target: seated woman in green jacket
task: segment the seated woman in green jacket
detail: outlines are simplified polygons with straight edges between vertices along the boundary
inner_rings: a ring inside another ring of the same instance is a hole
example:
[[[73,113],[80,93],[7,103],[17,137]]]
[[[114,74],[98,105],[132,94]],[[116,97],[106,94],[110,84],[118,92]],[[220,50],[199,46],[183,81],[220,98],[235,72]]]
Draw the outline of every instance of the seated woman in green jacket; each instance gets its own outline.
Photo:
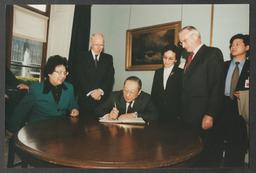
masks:
[[[29,91],[16,108],[9,123],[9,126],[7,130],[7,135],[10,136],[18,131],[23,125],[24,119],[28,119],[28,123],[31,123],[47,119],[58,116],[63,116],[69,114],[72,116],[78,116],[79,112],[78,109],[78,105],[75,99],[73,86],[69,83],[64,81],[68,73],[67,70],[67,59],[58,55],[56,55],[49,58],[44,71],[44,75],[46,78],[46,80],[40,83],[32,85],[29,90]]]

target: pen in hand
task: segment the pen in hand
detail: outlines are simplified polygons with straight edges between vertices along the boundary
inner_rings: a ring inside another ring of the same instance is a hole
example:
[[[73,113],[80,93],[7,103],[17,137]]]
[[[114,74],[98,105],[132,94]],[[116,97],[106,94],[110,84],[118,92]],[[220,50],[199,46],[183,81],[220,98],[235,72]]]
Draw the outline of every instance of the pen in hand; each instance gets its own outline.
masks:
[[[112,110],[109,115],[110,117],[110,119],[114,120],[112,119],[117,119],[119,111],[118,112],[116,102],[114,102],[114,106]]]

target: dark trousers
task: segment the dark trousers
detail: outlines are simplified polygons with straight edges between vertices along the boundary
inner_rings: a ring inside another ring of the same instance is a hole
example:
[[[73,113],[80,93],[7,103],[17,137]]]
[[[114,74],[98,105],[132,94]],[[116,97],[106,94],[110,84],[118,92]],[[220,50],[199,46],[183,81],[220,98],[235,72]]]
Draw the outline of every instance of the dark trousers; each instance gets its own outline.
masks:
[[[199,135],[202,139],[203,145],[203,149],[201,153],[199,155],[199,159],[195,166],[196,167],[214,168],[218,168],[220,165],[222,159],[223,149],[221,137],[220,132],[218,127],[219,125],[219,123],[215,122],[212,128],[207,130],[203,130],[200,126],[182,122],[184,126],[188,127],[190,129]]]
[[[244,165],[245,154],[246,154],[248,147],[248,139],[247,134],[246,123],[244,119],[239,115],[238,110],[237,101],[236,99],[232,100],[228,97],[225,97],[223,107],[222,114],[221,129],[222,135],[222,139],[224,143],[225,156],[224,159],[224,166],[227,167],[243,167]]]
[[[82,116],[88,118],[94,118],[92,119],[98,118],[95,113],[95,109],[98,108],[96,107],[102,103],[104,98],[103,98],[99,101],[95,100],[90,96],[87,97],[86,94],[80,94],[82,95],[78,95],[78,102],[77,100],[79,107],[79,112],[80,116]]]
[[[204,147],[200,155],[200,157],[199,161],[197,165],[199,167],[208,167],[210,168],[219,167],[222,159],[222,153],[223,153],[221,136],[218,129],[217,125],[214,125],[213,128],[206,130],[201,129],[199,133],[199,134],[202,139],[203,143],[203,147]]]

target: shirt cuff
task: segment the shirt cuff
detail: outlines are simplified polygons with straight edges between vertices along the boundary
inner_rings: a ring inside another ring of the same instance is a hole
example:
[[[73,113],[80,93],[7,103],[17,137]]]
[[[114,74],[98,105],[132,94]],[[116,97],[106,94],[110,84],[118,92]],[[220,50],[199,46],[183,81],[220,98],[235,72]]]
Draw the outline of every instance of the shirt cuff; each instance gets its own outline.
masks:
[[[87,93],[86,97],[87,95],[87,97],[90,96],[92,91],[88,92],[90,93]]]
[[[104,91],[103,90],[99,88],[100,89],[102,93],[101,92],[102,97],[104,95]],[[86,97],[87,95],[87,97],[90,96],[92,91],[88,92],[90,93],[87,93]]]
[[[104,91],[103,90],[99,88],[100,89],[102,93],[101,92],[102,97],[104,95]]]
[[[105,117],[110,114],[106,114],[102,117],[100,118],[105,119],[107,119]]]
[[[139,117],[138,116],[138,113],[136,111],[135,113],[135,118]]]

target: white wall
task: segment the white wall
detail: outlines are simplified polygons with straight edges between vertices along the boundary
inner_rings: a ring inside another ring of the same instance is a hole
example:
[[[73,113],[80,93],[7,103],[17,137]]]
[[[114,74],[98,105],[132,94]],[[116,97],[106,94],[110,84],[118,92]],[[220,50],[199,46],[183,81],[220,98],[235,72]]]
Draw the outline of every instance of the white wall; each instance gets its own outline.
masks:
[[[181,5],[93,5],[92,10],[92,19],[91,32],[92,33],[96,32],[95,28],[94,23],[97,23],[99,28],[101,22],[95,22],[95,20],[99,20],[104,22],[104,24],[111,26],[109,36],[103,35],[105,36],[105,52],[112,54],[114,59],[115,77],[115,82],[113,90],[120,90],[123,86],[123,82],[127,77],[131,75],[135,75],[141,78],[143,83],[143,90],[147,92],[151,92],[151,88],[154,72],[155,71],[125,71],[125,62],[126,40],[126,30],[141,27],[154,25],[158,24],[167,23],[171,21],[179,21],[181,17]],[[109,14],[111,19],[111,23],[106,23],[106,14]],[[103,34],[107,33],[107,31],[102,31],[105,29],[101,29]],[[110,38],[110,46],[106,45]],[[160,12],[163,15],[159,15]],[[105,28],[109,28],[106,25]],[[107,12],[105,13],[104,8]],[[176,15],[179,14],[179,16]]]
[[[105,38],[105,52],[113,55],[115,72],[115,82],[113,90],[120,90],[123,86],[123,82],[125,78],[131,75],[135,75],[141,78],[143,83],[143,90],[150,93],[153,79],[154,71],[125,71],[126,32],[126,30],[131,29],[178,21],[182,21],[182,27],[189,25],[195,26],[201,33],[203,43],[210,45],[211,10],[212,4],[202,5],[185,4],[187,5],[92,5],[91,33],[99,32],[103,34]],[[232,36],[238,33],[249,34],[249,4],[218,4],[214,6],[213,29],[212,46],[220,48],[222,50],[225,60],[229,60],[229,41]],[[58,54],[68,58],[73,19],[74,5],[52,5],[51,10],[49,34],[47,56],[47,58],[52,55]]]
[[[209,46],[210,44],[210,36],[211,18],[211,5],[182,5],[182,27],[186,26],[191,25],[195,27],[199,30],[201,35],[201,39],[203,43]]]
[[[123,82],[125,78],[131,75],[135,75],[141,78],[143,83],[142,89],[150,94],[154,72],[155,71],[125,71],[125,64],[126,30],[147,26],[178,21],[182,21],[182,27],[189,25],[193,25],[201,32],[202,40],[206,45],[210,45],[210,39],[211,5],[207,5],[92,5],[91,26],[91,33],[98,32],[104,33],[105,41],[105,52],[113,55],[114,60],[115,76],[115,82],[113,90],[120,90],[123,86]],[[229,5],[214,5],[213,42],[213,46],[220,48],[223,52],[225,60],[229,60],[229,40],[234,34],[238,33],[249,34],[249,5],[245,4]]]
[[[224,56],[225,60],[229,60],[230,58],[229,41],[232,36],[238,33],[247,34],[249,34],[249,5],[233,4],[229,4],[231,5],[215,5],[214,10],[214,15],[213,36],[213,46],[221,48],[222,51]]]

